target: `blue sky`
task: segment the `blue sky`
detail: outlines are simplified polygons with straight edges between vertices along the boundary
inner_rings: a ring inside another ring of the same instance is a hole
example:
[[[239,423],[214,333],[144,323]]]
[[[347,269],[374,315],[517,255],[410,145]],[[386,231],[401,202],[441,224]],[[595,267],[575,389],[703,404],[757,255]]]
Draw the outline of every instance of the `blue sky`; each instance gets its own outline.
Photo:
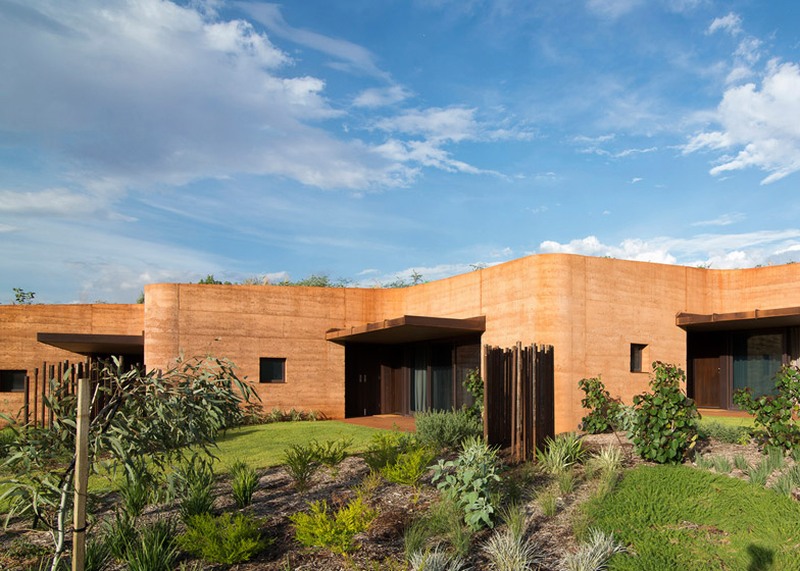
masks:
[[[418,273],[430,280],[536,253],[563,252],[722,268],[800,261],[800,3],[790,0],[735,1],[693,0],[408,0],[375,0],[264,2],[122,0],[0,0],[0,302],[11,302],[14,286],[36,292],[41,302],[133,302],[146,282],[195,281],[209,273],[232,282],[258,276],[272,281],[323,273],[369,287]]]

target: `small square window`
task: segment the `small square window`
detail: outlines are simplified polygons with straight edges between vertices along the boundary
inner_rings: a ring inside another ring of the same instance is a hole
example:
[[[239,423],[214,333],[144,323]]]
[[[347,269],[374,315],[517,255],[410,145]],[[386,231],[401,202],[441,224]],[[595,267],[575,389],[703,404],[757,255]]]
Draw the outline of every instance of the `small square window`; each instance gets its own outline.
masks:
[[[0,370],[0,392],[24,392],[25,382],[27,374],[27,370]]]
[[[285,358],[260,358],[259,383],[285,383]]]
[[[630,346],[630,372],[643,372],[642,368],[644,359],[644,353],[647,346],[646,344],[636,344],[632,343]]]

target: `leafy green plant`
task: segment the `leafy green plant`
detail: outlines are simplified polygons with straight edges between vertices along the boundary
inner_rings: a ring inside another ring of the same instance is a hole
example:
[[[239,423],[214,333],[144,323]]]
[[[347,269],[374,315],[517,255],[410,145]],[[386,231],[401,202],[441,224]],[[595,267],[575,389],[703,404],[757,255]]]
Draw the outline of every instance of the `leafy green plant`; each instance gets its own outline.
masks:
[[[161,519],[151,523],[138,530],[137,537],[127,545],[123,558],[129,571],[172,571],[178,552],[175,540],[175,523],[168,519]]]
[[[400,454],[418,448],[420,445],[415,435],[410,433],[395,430],[393,431],[384,431],[376,432],[372,437],[368,446],[363,455],[364,460],[370,468],[375,471],[381,471],[385,466],[395,464]]]
[[[468,371],[466,376],[463,382],[463,386],[472,397],[473,401],[472,405],[466,408],[469,414],[482,422],[484,402],[485,383],[480,374],[480,369],[476,368]]]
[[[420,447],[413,450],[401,453],[393,464],[387,465],[381,470],[381,474],[390,482],[411,486],[417,486],[421,478],[427,471],[431,463],[435,457],[435,453],[426,447]]]
[[[310,513],[300,512],[289,517],[295,528],[295,538],[304,545],[324,547],[334,552],[342,554],[348,553],[356,549],[353,541],[356,534],[366,531],[377,514],[376,510],[369,507],[362,498],[358,497],[333,513],[329,513],[328,503],[324,500],[309,503]]]
[[[258,477],[257,472],[253,468],[243,461],[237,460],[231,465],[230,474],[232,494],[237,507],[243,508],[251,504],[253,494],[258,484]]]
[[[284,467],[294,481],[295,488],[299,491],[306,491],[310,486],[310,482],[320,466],[316,452],[312,445],[292,444],[284,451],[283,462]]]
[[[464,520],[471,529],[477,530],[483,527],[493,527],[493,515],[496,511],[492,498],[493,492],[500,481],[497,450],[488,446],[482,439],[468,438],[462,444],[462,449],[458,457],[454,460],[446,462],[442,460],[434,467],[433,481],[441,491],[455,501],[464,512]]]
[[[582,419],[581,429],[587,433],[594,434],[609,432],[613,430],[620,403],[617,399],[613,399],[599,376],[581,379],[578,383],[579,387],[585,394],[581,401],[582,408],[590,410]]]
[[[110,553],[116,559],[121,561],[124,557],[128,544],[132,543],[137,536],[135,524],[135,520],[126,513],[117,511],[112,518],[104,520],[101,524],[101,535],[108,546]]]
[[[734,392],[733,401],[742,409],[754,416],[755,427],[763,430],[762,440],[769,445],[776,446],[789,450],[800,446],[800,369],[796,366],[784,366],[776,376],[773,394],[765,395],[758,398],[753,397],[749,388]]]
[[[86,544],[84,564],[84,571],[105,571],[112,559],[112,555],[109,543],[102,536],[98,539],[90,538]]]
[[[247,561],[267,546],[268,542],[261,536],[260,522],[251,516],[244,514],[224,513],[216,518],[210,514],[205,514],[192,517],[188,520],[186,532],[178,538],[179,544],[184,550],[201,558],[205,561],[230,565]]]
[[[531,571],[539,569],[544,557],[538,545],[522,536],[517,536],[508,529],[502,529],[494,532],[482,547],[482,551],[487,560],[487,568],[492,571]]]
[[[642,458],[659,463],[680,463],[693,449],[698,438],[697,427],[698,414],[694,401],[685,396],[681,388],[685,381],[685,373],[676,366],[659,362],[653,362],[654,371],[650,381],[651,392],[635,396],[633,400],[636,414],[634,425],[631,435],[635,448]]]
[[[604,532],[598,529],[593,528],[588,531],[589,537],[587,541],[581,544],[576,552],[568,554],[562,562],[562,570],[567,571],[601,571],[605,569],[610,558],[619,553],[624,553],[626,550],[624,546],[616,540],[613,534]]]
[[[415,414],[416,437],[424,444],[438,449],[453,448],[458,448],[464,440],[470,437],[478,437],[483,435],[483,429],[480,416],[476,416],[467,409],[460,410],[440,411],[431,411],[419,412]]]
[[[559,434],[554,438],[549,437],[545,439],[545,448],[537,452],[537,460],[542,468],[549,473],[556,474],[564,471],[583,460],[586,454],[582,440],[579,435],[573,432]]]

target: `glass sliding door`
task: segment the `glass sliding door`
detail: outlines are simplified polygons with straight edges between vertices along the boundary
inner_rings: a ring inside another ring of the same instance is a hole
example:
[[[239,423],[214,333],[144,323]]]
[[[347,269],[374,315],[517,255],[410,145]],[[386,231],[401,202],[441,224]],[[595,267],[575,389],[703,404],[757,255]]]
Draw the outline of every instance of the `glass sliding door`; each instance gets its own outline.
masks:
[[[772,332],[751,332],[743,331],[734,333],[732,337],[733,361],[733,391],[750,388],[754,398],[773,393],[775,375],[782,366],[786,347],[785,335],[782,331]]]
[[[453,408],[453,377],[452,354],[452,345],[433,345],[431,352],[432,410],[449,410]]]
[[[422,346],[416,346],[413,352],[413,365],[411,368],[411,404],[410,408],[412,412],[419,412],[428,410],[427,369],[427,354],[426,347]]]

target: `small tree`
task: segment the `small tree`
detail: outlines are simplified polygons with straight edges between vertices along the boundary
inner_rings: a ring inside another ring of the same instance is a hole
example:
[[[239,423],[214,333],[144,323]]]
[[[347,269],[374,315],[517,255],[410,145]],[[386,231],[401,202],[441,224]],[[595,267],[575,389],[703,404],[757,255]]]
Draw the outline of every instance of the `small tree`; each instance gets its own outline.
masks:
[[[767,444],[790,450],[800,445],[800,370],[797,365],[784,366],[776,376],[774,394],[754,398],[749,388],[734,392],[733,399],[734,403],[754,417],[754,425],[764,430],[764,439]]]
[[[112,459],[134,479],[144,457],[160,469],[173,464],[197,448],[209,453],[220,431],[239,422],[243,414],[240,405],[257,397],[249,386],[237,377],[229,361],[209,357],[180,362],[167,372],[153,371],[145,374],[137,369],[123,370],[117,359],[101,372],[104,382],[99,383],[93,401],[105,392],[106,403],[92,420],[89,430],[89,465],[96,469],[96,460],[102,457]],[[75,464],[75,434],[76,398],[67,391],[67,384],[51,379],[51,396],[43,396],[46,407],[53,413],[53,421],[50,427],[12,427],[17,437],[1,466],[11,477],[0,482],[6,487],[0,499],[10,504],[6,522],[13,516],[32,515],[34,528],[40,522],[47,527],[53,539],[54,553],[51,570],[57,569],[63,556]]]
[[[15,297],[14,304],[21,305],[28,305],[32,304],[35,296],[35,292],[31,291],[25,291],[21,288],[15,287],[13,290]]]
[[[681,388],[685,380],[684,371],[675,365],[653,362],[653,375],[650,381],[651,393],[644,393],[634,397],[634,422],[631,436],[636,449],[642,458],[660,463],[681,463],[694,447],[698,436],[697,423],[699,416],[694,401],[686,397]]]

